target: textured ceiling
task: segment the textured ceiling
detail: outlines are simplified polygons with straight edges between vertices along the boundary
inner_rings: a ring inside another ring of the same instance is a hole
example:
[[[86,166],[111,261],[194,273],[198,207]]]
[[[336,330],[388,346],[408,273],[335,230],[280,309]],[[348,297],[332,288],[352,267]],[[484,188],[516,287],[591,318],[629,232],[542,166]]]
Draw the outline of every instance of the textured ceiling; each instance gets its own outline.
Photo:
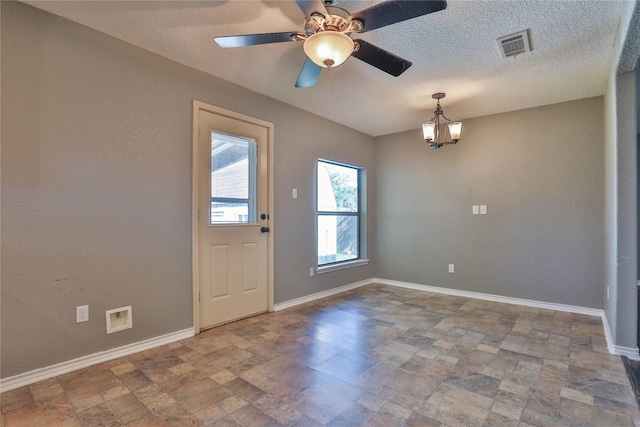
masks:
[[[374,136],[418,128],[421,121],[431,117],[435,106],[431,93],[446,92],[442,105],[447,117],[456,120],[601,95],[605,92],[615,35],[623,9],[623,1],[517,1],[471,1],[449,0],[445,10],[356,36],[413,62],[413,66],[396,78],[353,58],[334,70],[322,72],[315,87],[302,89],[293,87],[305,59],[301,43],[284,43],[229,49],[221,49],[213,41],[214,36],[303,30],[303,14],[293,1],[122,1],[115,1],[29,1],[25,2],[194,68]],[[532,51],[514,58],[502,59],[496,38],[529,29]],[[338,6],[354,13],[379,1],[342,0]]]

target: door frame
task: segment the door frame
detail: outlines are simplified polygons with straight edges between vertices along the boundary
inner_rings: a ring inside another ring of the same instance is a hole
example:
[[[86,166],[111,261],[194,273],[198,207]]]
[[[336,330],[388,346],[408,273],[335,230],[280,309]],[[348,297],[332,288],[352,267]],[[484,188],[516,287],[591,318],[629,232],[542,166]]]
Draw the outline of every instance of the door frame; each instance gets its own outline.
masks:
[[[200,333],[199,274],[198,249],[199,238],[198,231],[198,205],[199,187],[198,178],[199,112],[204,111],[259,126],[267,129],[267,153],[268,157],[267,172],[268,180],[267,201],[270,231],[267,235],[267,310],[270,312],[274,311],[274,193],[274,124],[200,101],[193,100],[193,124],[192,165],[192,276],[193,310],[194,334]]]

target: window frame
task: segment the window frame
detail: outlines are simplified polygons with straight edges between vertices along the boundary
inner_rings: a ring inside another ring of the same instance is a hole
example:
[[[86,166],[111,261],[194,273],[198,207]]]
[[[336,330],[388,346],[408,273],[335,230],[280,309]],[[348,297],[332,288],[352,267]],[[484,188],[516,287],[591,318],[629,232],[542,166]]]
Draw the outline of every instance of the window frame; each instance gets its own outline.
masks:
[[[364,257],[365,245],[364,213],[366,200],[364,193],[365,185],[365,169],[360,166],[324,158],[317,158],[316,163],[316,171],[315,178],[316,182],[315,205],[315,231],[316,243],[315,247],[316,257],[316,272],[319,274],[368,264],[369,260]],[[319,184],[318,176],[321,163],[338,166],[355,170],[357,173],[357,206],[356,211],[336,211],[321,210],[319,204]],[[355,217],[357,222],[357,257],[349,259],[324,263],[320,264],[318,245],[319,240],[318,229],[319,220],[321,216],[333,217],[337,218],[342,217]]]

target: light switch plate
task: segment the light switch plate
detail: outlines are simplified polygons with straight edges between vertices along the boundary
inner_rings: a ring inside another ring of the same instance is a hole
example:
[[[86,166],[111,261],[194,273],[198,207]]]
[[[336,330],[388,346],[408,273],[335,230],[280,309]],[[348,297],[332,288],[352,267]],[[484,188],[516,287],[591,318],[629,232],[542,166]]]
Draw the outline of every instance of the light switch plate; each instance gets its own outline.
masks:
[[[480,214],[485,215],[483,214],[487,214],[487,206],[485,205],[480,205]]]
[[[297,189],[293,188],[295,189],[292,189],[292,197],[293,199],[297,199]]]

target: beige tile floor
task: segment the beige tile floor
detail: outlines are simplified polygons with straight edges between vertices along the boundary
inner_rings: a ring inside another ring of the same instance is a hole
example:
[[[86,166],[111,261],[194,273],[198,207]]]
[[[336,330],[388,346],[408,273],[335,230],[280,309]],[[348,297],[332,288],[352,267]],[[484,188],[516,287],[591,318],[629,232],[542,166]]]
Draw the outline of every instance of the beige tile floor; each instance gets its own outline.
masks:
[[[30,385],[1,395],[2,426],[334,426],[640,426],[640,415],[620,357],[608,355],[600,318],[443,295],[388,286],[372,285],[275,313],[258,316],[204,332],[195,337]]]

